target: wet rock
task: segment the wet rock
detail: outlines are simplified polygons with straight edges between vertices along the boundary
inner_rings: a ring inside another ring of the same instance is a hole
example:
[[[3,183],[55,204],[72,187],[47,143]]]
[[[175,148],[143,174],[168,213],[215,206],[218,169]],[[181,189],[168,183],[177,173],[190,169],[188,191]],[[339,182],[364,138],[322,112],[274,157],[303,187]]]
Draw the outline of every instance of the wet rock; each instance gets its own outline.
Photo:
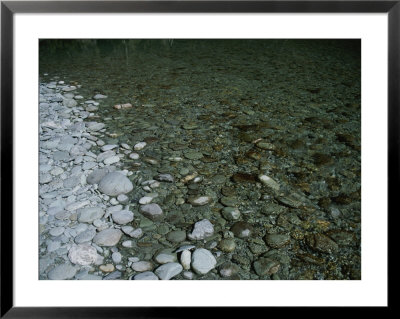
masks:
[[[57,266],[48,273],[48,278],[51,280],[63,280],[70,279],[74,277],[77,271],[77,269],[73,266],[69,264],[62,264]]]
[[[330,254],[338,251],[339,248],[337,243],[335,242],[327,236],[326,236],[322,234],[311,234],[307,236],[306,237],[306,241],[309,247],[316,251],[324,253],[328,253]]]
[[[196,273],[201,275],[206,274],[215,267],[217,262],[215,258],[211,252],[206,249],[202,248],[199,248],[194,251],[192,255],[192,261],[191,265],[193,269]]]
[[[161,182],[174,182],[174,177],[170,174],[160,174],[156,176],[155,175],[154,179]]]
[[[172,263],[167,263],[157,268],[154,273],[162,280],[169,280],[182,272],[183,268],[179,263],[171,262]]]
[[[224,239],[219,242],[218,247],[224,252],[232,252],[235,250],[236,246],[235,242],[233,238],[226,238],[228,239]]]
[[[237,199],[233,197],[225,197],[225,196],[220,199],[220,200],[223,205],[229,207],[233,207],[237,205]]]
[[[231,228],[231,231],[234,233],[235,237],[242,238],[246,238],[251,236],[253,231],[253,227],[248,223],[243,221],[238,221],[240,222],[236,222]]]
[[[266,150],[275,150],[275,145],[274,145],[271,143],[265,141],[261,141],[257,143],[256,146],[261,149]]]
[[[117,264],[121,263],[122,259],[122,256],[120,252],[114,252],[112,255],[112,259],[115,264]]]
[[[263,276],[267,275],[271,275],[279,271],[280,266],[279,262],[275,260],[270,258],[266,258],[262,257],[253,263],[254,269],[258,276],[262,277]]]
[[[274,180],[270,177],[266,175],[259,175],[258,177],[261,182],[268,187],[276,191],[278,191],[280,188],[279,184]]]
[[[139,151],[137,150],[142,150],[147,144],[146,142],[140,142],[134,145],[134,150]]]
[[[102,94],[97,94],[93,96],[93,99],[103,99],[107,98],[107,96]]]
[[[290,242],[290,235],[284,234],[268,234],[265,236],[265,240],[268,246],[269,246],[272,248],[280,248],[285,246],[289,244]]]
[[[236,173],[232,176],[232,180],[237,183],[242,183],[246,182],[251,183],[256,183],[257,181],[257,176],[252,174],[244,173],[242,173],[238,172],[240,173]],[[229,196],[231,195],[227,195],[225,196]]]
[[[158,204],[153,203],[151,204],[147,204],[140,207],[140,212],[146,217],[153,221],[157,221],[161,219],[163,216],[163,212],[161,208]]]
[[[120,271],[115,271],[111,273],[104,277],[103,276],[103,280],[115,280],[121,278],[122,274]]]
[[[188,234],[188,238],[192,240],[201,240],[211,236],[214,234],[214,229],[213,225],[209,220],[205,219],[202,220],[197,222],[196,222],[193,229],[192,233]]]
[[[115,246],[119,241],[120,240],[123,233],[118,229],[105,229],[100,232],[93,238],[93,242],[98,245],[101,246]]]
[[[191,150],[184,152],[184,154],[183,154],[185,158],[192,160],[197,160],[203,158],[203,154],[200,152],[195,151]]]
[[[236,220],[239,219],[240,215],[240,210],[234,207],[226,207],[222,209],[222,214],[224,218],[230,221]]]
[[[220,266],[219,271],[220,275],[225,278],[227,277],[231,277],[237,274],[239,274],[238,273],[240,269],[237,265],[230,262],[225,262]]]
[[[87,130],[92,132],[96,132],[104,128],[105,126],[105,124],[104,123],[90,122],[86,124],[87,126]]]
[[[104,176],[101,180],[99,184],[99,190],[103,193],[110,196],[117,196],[121,194],[125,194],[130,192],[133,188],[133,185],[131,181],[124,175],[118,172],[111,172]]]
[[[201,196],[197,197],[189,197],[187,202],[194,206],[203,206],[209,204],[212,200],[212,198],[208,196]]]
[[[177,243],[184,241],[186,238],[186,232],[183,230],[176,230],[168,233],[166,237],[170,242]]]

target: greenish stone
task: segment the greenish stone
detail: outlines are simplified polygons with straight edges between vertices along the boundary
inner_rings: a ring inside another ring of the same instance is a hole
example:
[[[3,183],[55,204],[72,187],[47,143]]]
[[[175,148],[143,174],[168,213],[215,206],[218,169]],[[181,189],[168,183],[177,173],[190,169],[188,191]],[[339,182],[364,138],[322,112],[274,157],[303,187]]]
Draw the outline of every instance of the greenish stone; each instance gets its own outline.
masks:
[[[203,154],[200,152],[194,151],[190,150],[192,151],[188,151],[184,153],[184,156],[188,159],[193,160],[197,160],[203,157]]]
[[[233,197],[222,197],[220,200],[221,203],[225,206],[236,206],[237,204],[237,199]]]

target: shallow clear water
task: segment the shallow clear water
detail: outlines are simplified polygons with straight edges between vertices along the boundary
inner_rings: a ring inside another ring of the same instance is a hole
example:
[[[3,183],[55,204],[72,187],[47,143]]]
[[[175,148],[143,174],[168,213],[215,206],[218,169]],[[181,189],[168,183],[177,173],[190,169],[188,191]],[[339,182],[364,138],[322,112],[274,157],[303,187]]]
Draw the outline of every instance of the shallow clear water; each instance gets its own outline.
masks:
[[[222,251],[217,268],[234,264],[238,271],[231,279],[361,279],[361,138],[361,65],[360,44],[359,40],[173,40],[122,40],[59,41],[40,42],[40,82],[56,81],[82,85],[74,94],[80,94],[88,100],[98,93],[108,95],[90,120],[106,123],[106,133],[102,139],[106,144],[148,142],[138,161],[124,158],[122,168],[140,172],[142,182],[162,172],[174,175],[175,183],[161,185],[155,202],[159,203],[166,215],[163,221],[151,223],[136,212],[133,225],[143,227],[146,236],[136,241],[133,248],[121,248],[121,252],[149,261],[159,249],[180,247],[166,238],[172,230],[190,231],[194,223],[205,218],[215,225],[214,237],[195,243],[214,252]],[[239,221],[247,222],[252,231],[251,236],[242,238],[234,234],[236,248],[230,253],[222,241],[231,236],[228,232]],[[275,273],[259,275],[254,264],[264,258],[277,261],[280,269]],[[200,195],[211,196],[211,204],[196,207],[190,204],[190,199]],[[229,220],[222,211],[225,206],[238,208],[241,214],[238,220]],[[259,174],[270,176],[279,186],[279,190],[259,182]],[[134,206],[146,192],[142,189],[128,195]],[[199,183],[180,181],[192,173],[202,177]],[[224,279],[218,270],[197,279]],[[113,105],[131,103],[133,108],[116,110]],[[272,234],[288,235],[289,240],[283,241]],[[122,277],[127,278],[133,273],[126,271]],[[176,157],[181,157],[183,161],[172,161]],[[273,239],[282,241],[274,245]]]

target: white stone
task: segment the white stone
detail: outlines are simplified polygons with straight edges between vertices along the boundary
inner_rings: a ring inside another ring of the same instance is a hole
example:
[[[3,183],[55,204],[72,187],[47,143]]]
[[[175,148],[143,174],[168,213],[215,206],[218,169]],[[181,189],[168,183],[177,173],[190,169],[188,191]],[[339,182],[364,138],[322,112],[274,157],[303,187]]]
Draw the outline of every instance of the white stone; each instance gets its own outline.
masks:
[[[117,196],[121,194],[125,194],[130,192],[133,188],[133,185],[131,181],[124,175],[118,172],[111,172],[104,176],[101,180],[99,184],[99,190],[103,193],[110,196]]]
[[[87,243],[83,244],[81,244],[74,246],[70,249],[68,253],[68,257],[72,263],[85,266],[86,265],[94,264],[96,261],[98,256],[97,251],[94,247]]]
[[[143,205],[151,203],[151,202],[153,199],[152,197],[146,196],[139,199],[139,204]]]
[[[129,156],[129,158],[134,159],[134,160],[139,159],[139,154],[135,153],[131,153]]]
[[[280,188],[279,184],[270,177],[266,175],[259,175],[258,177],[261,182],[265,185],[273,189],[274,190],[278,191]]]
[[[120,161],[120,157],[118,156],[112,156],[107,158],[103,161],[105,165],[110,165],[116,163]]]
[[[214,234],[214,229],[213,225],[209,220],[205,219],[202,220],[195,223],[194,228],[191,234],[188,234],[188,238],[194,240],[201,240],[211,236]]]
[[[215,258],[212,254],[211,252],[206,249],[202,248],[198,248],[193,252],[192,257],[192,263],[191,265],[193,270],[198,274],[205,274],[215,267],[217,262]]]
[[[140,142],[136,144],[135,143],[134,150],[139,151],[137,150],[142,150],[147,144],[146,142]]]
[[[181,253],[180,260],[180,261],[183,267],[183,269],[187,270],[190,269],[191,259],[191,252],[189,250],[185,250]]]

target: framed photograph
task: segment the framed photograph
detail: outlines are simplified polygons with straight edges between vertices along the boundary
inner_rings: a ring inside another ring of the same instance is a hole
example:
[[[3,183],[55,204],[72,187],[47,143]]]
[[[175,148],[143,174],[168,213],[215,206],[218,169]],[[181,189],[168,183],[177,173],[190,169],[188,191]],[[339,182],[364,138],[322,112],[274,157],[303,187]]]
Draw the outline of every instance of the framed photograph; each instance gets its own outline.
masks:
[[[187,306],[207,312],[211,306],[215,314],[230,307],[247,307],[248,312],[259,307],[388,307],[388,239],[389,211],[393,210],[398,185],[399,53],[400,2],[396,1],[1,1],[1,316],[8,318],[64,316],[86,318],[177,317],[187,315]]]

